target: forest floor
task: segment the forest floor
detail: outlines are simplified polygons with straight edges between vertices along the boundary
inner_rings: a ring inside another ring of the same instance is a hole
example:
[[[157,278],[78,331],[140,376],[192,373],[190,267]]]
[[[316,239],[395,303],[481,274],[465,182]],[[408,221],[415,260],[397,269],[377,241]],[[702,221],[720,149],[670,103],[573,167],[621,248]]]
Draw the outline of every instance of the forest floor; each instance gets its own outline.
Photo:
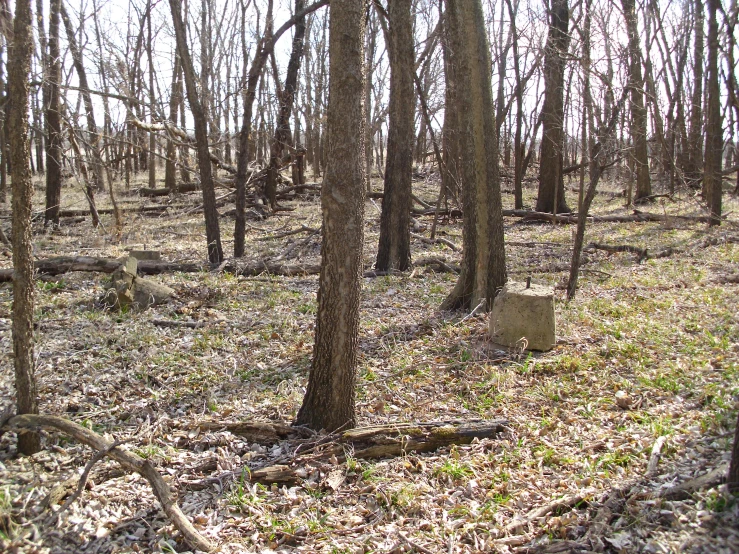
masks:
[[[501,350],[486,340],[487,319],[437,311],[457,276],[417,267],[406,274],[363,279],[357,397],[359,424],[446,420],[506,419],[510,430],[502,436],[427,453],[377,460],[348,459],[336,480],[309,469],[297,487],[252,485],[248,473],[294,451],[291,442],[266,447],[206,424],[250,420],[291,422],[301,403],[311,358],[318,276],[245,276],[213,272],[163,274],[152,278],[176,290],[173,302],[142,312],[112,313],[97,304],[109,277],[95,272],[38,278],[36,302],[37,373],[41,413],[61,415],[124,443],[124,447],[150,460],[177,491],[180,505],[199,530],[224,552],[739,552],[739,502],[716,483],[680,496],[662,494],[673,486],[727,464],[733,436],[739,377],[739,200],[726,194],[724,207],[729,219],[718,229],[679,217],[656,223],[591,223],[585,241],[643,247],[685,246],[683,253],[638,263],[632,253],[587,252],[577,297],[569,303],[563,298],[575,226],[505,219],[506,252],[510,278],[555,285],[558,345],[547,354]],[[110,459],[96,463],[84,494],[58,519],[42,500],[61,482],[78,476],[94,452],[59,434],[44,431],[45,450],[32,457],[17,457],[14,433],[0,437],[0,552],[170,552],[186,550],[142,476],[122,474]],[[110,239],[111,216],[102,217],[106,229],[91,229],[89,218],[46,233],[36,220],[36,258],[69,255],[119,257],[134,247],[158,248],[166,261],[204,261],[206,249],[202,215],[181,206],[199,204],[197,193],[147,201],[120,190],[119,199],[124,207],[165,202],[177,207],[162,216],[127,213],[122,241]],[[266,220],[249,220],[247,250],[250,260],[280,255],[297,242],[289,262],[313,264],[319,256],[320,234],[269,238],[302,226],[320,228],[320,202],[316,195],[283,204],[294,209]],[[10,283],[0,285],[0,398],[13,399]],[[693,193],[685,192],[639,209],[670,215],[705,215]],[[379,230],[379,203],[366,201],[365,269],[373,266]],[[618,186],[605,182],[592,211],[597,214],[629,214]],[[434,256],[458,265],[460,255],[444,245],[413,240],[413,260]],[[440,221],[438,235],[462,247],[461,220]],[[433,205],[439,181],[433,175],[414,184],[415,193]],[[85,209],[81,194],[65,187],[64,207]],[[233,218],[222,217],[224,248],[232,251]],[[646,473],[653,445],[665,441],[656,471]],[[156,326],[154,320],[202,322],[201,328]],[[427,236],[431,217],[421,217],[415,232]],[[528,183],[524,203],[533,205],[534,183]],[[8,251],[0,256],[0,267],[11,267]],[[705,247],[705,237],[728,238]],[[626,392],[630,403],[622,408],[616,402]],[[8,229],[7,206],[0,221]],[[511,207],[512,195],[504,194],[505,207]]]

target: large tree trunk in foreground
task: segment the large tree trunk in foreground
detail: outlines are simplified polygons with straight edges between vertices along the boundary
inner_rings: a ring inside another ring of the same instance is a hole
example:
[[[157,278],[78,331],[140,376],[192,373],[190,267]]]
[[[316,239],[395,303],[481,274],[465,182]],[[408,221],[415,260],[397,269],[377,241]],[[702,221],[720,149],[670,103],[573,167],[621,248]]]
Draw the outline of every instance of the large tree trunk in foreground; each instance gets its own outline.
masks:
[[[414,122],[414,55],[413,22],[411,11],[411,0],[393,0],[388,6],[389,21],[388,46],[391,73],[390,81],[389,117],[387,153],[384,183],[384,194],[380,222],[380,232],[376,267],[378,271],[398,270],[405,271],[410,267],[411,258],[410,243],[410,210],[411,206]]]
[[[461,154],[461,167],[463,203],[463,233],[464,249],[461,274],[454,289],[441,305],[441,310],[474,309],[484,298],[489,309],[494,298],[506,282],[506,275],[502,209],[498,168],[498,148],[491,85],[489,50],[480,0],[449,0],[447,14],[457,66],[454,72],[458,97],[458,124]]]
[[[564,83],[566,59],[570,40],[568,32],[569,20],[569,11],[567,0],[551,0],[549,32],[546,47],[544,72],[545,92],[542,110],[542,137],[540,159],[539,186],[536,210],[540,212],[561,213],[570,211],[565,199],[563,171],[564,125]]]
[[[16,0],[13,43],[9,53],[9,70],[8,77],[10,104],[8,115],[12,187],[12,231],[14,276],[13,283],[12,326],[15,378],[18,410],[19,414],[38,414],[38,403],[34,367],[33,315],[34,307],[34,290],[31,219],[33,189],[29,164],[30,158],[30,149],[28,133],[28,99],[29,87],[28,80],[33,44],[30,0]],[[21,453],[30,455],[40,451],[40,438],[38,432],[22,432],[18,438],[18,448]]]
[[[330,69],[327,151],[329,162],[322,187],[323,235],[314,353],[306,394],[296,420],[297,424],[329,431],[356,426],[355,390],[359,319],[359,301],[361,281],[365,184],[363,89],[364,85],[363,40],[366,10],[364,3],[356,0],[332,0],[330,7],[329,65]]]
[[[170,0],[170,4],[176,36],[177,47],[183,70],[187,95],[194,121],[199,170],[201,181],[208,254],[209,261],[214,264],[221,263],[224,258],[221,240],[210,156],[206,116],[198,96],[196,77],[186,38],[186,30],[183,22],[181,4],[180,0]]]

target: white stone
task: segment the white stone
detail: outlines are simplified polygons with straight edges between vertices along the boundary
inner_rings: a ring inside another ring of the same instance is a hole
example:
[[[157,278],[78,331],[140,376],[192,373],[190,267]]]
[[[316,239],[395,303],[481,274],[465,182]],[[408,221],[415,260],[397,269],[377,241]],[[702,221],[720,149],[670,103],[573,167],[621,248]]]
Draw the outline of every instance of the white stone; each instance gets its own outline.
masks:
[[[556,345],[555,328],[554,299],[554,287],[532,284],[528,288],[526,282],[508,282],[495,299],[490,318],[489,332],[492,339],[495,343],[510,347],[544,351],[550,350]]]

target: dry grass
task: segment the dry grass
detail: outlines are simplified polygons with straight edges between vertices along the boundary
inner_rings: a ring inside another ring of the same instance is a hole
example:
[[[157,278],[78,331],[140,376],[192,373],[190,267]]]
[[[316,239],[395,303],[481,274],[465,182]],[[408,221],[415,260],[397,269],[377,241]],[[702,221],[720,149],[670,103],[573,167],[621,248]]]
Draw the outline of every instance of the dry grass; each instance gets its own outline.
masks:
[[[727,243],[637,265],[630,254],[589,253],[577,298],[568,305],[558,289],[558,347],[550,353],[529,355],[497,351],[485,341],[485,317],[467,319],[435,311],[456,277],[417,270],[408,274],[363,280],[357,397],[360,424],[439,419],[507,418],[513,431],[506,437],[428,454],[372,462],[348,458],[345,483],[335,490],[321,486],[321,476],[312,475],[300,486],[283,489],[250,484],[241,473],[285,453],[289,445],[268,449],[225,432],[204,432],[198,427],[201,420],[267,419],[290,421],[300,405],[310,362],[316,304],[317,276],[238,278],[224,273],[173,274],[156,277],[177,291],[175,302],[143,313],[110,313],[95,306],[105,284],[102,274],[72,274],[38,281],[36,314],[39,393],[43,412],[62,415],[127,442],[127,447],[152,460],[179,491],[180,503],[204,534],[221,544],[222,551],[423,552],[543,551],[555,540],[583,541],[602,499],[625,484],[651,492],[716,466],[728,456],[739,389],[739,304],[736,284],[719,284],[720,276],[739,271],[739,244]],[[7,433],[0,441],[0,547],[23,552],[143,552],[181,549],[142,478],[117,475],[110,461],[93,469],[93,485],[55,527],[49,527],[41,501],[60,481],[78,475],[92,452],[57,435],[46,435],[47,450],[32,458],[15,457],[15,438]],[[712,488],[678,503],[637,497],[596,538],[604,548],[631,552],[738,551],[737,502],[721,488]],[[159,249],[167,260],[204,260],[206,251],[202,215],[179,212],[160,217],[127,216],[122,243],[83,222],[47,234],[38,226],[34,253],[39,257],[66,255],[120,256],[133,245]],[[530,273],[536,281],[562,286],[567,274],[547,269],[568,264],[573,226],[526,224],[506,219],[508,263],[513,279]],[[590,225],[587,240],[645,247],[689,244],[709,234],[737,234],[737,217],[717,230],[686,222]],[[320,206],[315,198],[289,204],[296,209],[265,221],[251,221],[247,235],[250,257],[277,255],[305,235],[260,241],[281,230],[320,225]],[[0,286],[1,395],[13,396],[10,330],[11,289]],[[560,513],[552,513],[514,530],[504,527],[534,509],[571,493],[585,499]],[[379,227],[379,209],[369,200],[366,206],[365,264],[373,264]],[[687,195],[647,208],[658,213],[701,215],[696,198]],[[656,477],[644,478],[652,444],[663,434],[668,439]],[[459,257],[442,244],[432,247],[414,240],[414,258],[436,255],[457,263]],[[600,194],[595,213],[623,213],[623,199]],[[155,318],[204,321],[201,329],[154,327]],[[320,239],[316,236],[297,252],[299,262],[317,259]],[[439,235],[462,245],[460,221],[442,224]],[[64,189],[64,207],[84,208],[83,198],[72,189]],[[415,183],[420,197],[434,203],[437,183]],[[635,402],[629,411],[615,405],[615,392],[626,391]],[[232,249],[232,219],[221,219],[225,250]],[[144,203],[121,190],[119,199],[128,206]],[[197,194],[162,202],[197,204]],[[738,201],[726,196],[725,212],[736,212]],[[510,532],[522,534],[524,541],[504,539]],[[526,189],[529,206],[536,190]]]

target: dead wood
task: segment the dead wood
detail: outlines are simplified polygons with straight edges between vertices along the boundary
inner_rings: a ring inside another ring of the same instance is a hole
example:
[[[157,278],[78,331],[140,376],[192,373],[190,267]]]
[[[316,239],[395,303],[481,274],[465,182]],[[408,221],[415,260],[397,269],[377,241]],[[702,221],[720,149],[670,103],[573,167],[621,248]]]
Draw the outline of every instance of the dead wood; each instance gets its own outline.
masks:
[[[683,246],[671,246],[654,250],[650,250],[647,248],[642,248],[632,245],[610,245],[594,242],[587,245],[583,250],[601,250],[613,253],[622,252],[626,252],[636,254],[637,258],[637,264],[649,259],[657,259],[669,257],[676,254],[720,244],[739,243],[739,235],[722,235],[718,236],[711,236],[695,241]]]
[[[112,273],[120,267],[123,262],[117,259],[80,256],[78,257],[60,257],[36,260],[33,267],[38,273],[48,275],[59,275],[74,271]],[[144,275],[159,274],[169,272],[197,272],[204,269],[203,265],[189,262],[181,263],[151,260],[143,260],[138,263],[138,273]],[[11,282],[13,275],[13,269],[1,269],[0,274],[0,282]]]
[[[700,476],[695,478],[655,493],[652,497],[670,500],[684,500],[689,498],[693,493],[703,489],[717,486],[726,481],[728,469],[728,464],[723,463],[713,470]]]
[[[170,320],[152,319],[151,322],[154,326],[170,328],[187,328],[196,329],[204,327],[206,324],[206,322],[200,321],[182,321]]]
[[[24,414],[11,418],[7,425],[12,430],[18,431],[25,430],[37,430],[44,427],[55,429],[92,448],[98,452],[104,452],[127,470],[141,474],[150,484],[165,513],[173,524],[182,534],[185,541],[189,546],[208,552],[213,550],[213,545],[197,531],[180,509],[173,495],[171,490],[151,463],[128,451],[116,447],[96,433],[78,424],[57,416]]]
[[[443,447],[459,444],[469,444],[475,439],[494,438],[508,429],[508,422],[503,420],[475,420],[467,422],[454,421],[390,424],[364,427],[345,431],[326,437],[320,447],[320,452],[293,457],[288,465],[278,464],[253,470],[250,475],[251,481],[265,483],[293,483],[298,481],[305,465],[321,465],[332,461],[342,463],[347,459],[347,452],[352,458],[363,459],[393,457],[410,452],[428,452]]]
[[[517,533],[522,530],[526,530],[528,526],[534,523],[539,519],[544,517],[553,512],[557,511],[568,510],[586,500],[592,494],[592,490],[566,496],[557,499],[530,511],[522,519],[513,521],[506,525],[503,530],[505,534]]]
[[[314,275],[320,273],[320,263],[306,264],[288,264],[277,261],[269,260],[259,260],[247,262],[240,262],[237,260],[229,260],[217,268],[221,271],[237,275],[252,276],[256,276],[265,273],[284,276],[309,275]]]
[[[320,228],[312,228],[305,225],[301,225],[301,227],[297,229],[286,231],[272,235],[267,236],[256,239],[262,241],[277,239],[297,234],[304,232],[308,232],[312,235],[320,232]]]
[[[661,457],[661,451],[666,441],[666,436],[663,435],[657,438],[652,448],[645,476],[650,477],[656,474],[658,465]]]
[[[419,267],[424,266],[438,273],[454,273],[458,274],[461,270],[460,267],[449,263],[444,259],[436,257],[420,258],[412,263],[414,266]]]
[[[167,196],[173,193],[185,193],[199,191],[201,190],[200,184],[196,182],[191,183],[180,183],[177,187],[175,191],[167,188],[153,188],[143,187],[138,190],[138,194],[141,196],[150,197],[156,197]]]
[[[462,249],[455,244],[451,241],[447,239],[437,237],[432,239],[423,236],[415,233],[411,233],[412,237],[424,243],[433,245],[436,244],[442,244],[447,246],[455,252],[458,252]]]
[[[263,445],[271,445],[283,440],[306,438],[314,435],[315,433],[305,428],[292,426],[287,424],[279,423],[251,421],[228,422],[212,421],[204,421],[198,423],[198,427],[202,430],[213,431],[227,431],[244,438],[251,442]]]

